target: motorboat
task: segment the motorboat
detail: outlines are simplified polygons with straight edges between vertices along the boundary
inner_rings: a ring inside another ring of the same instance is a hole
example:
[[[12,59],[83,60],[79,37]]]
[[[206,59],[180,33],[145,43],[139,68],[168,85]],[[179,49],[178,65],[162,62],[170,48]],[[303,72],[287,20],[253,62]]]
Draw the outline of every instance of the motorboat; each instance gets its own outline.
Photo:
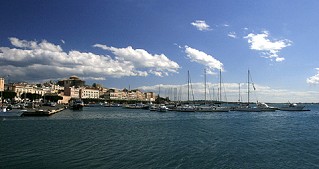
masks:
[[[280,110],[285,111],[304,111],[304,107],[306,106],[295,104],[297,103],[289,103],[289,104],[280,108]]]
[[[160,105],[157,109],[158,112],[167,112],[168,110],[168,108],[164,105]]]
[[[72,110],[82,110],[84,106],[84,104],[82,100],[75,100],[71,102],[71,106],[70,106]]]

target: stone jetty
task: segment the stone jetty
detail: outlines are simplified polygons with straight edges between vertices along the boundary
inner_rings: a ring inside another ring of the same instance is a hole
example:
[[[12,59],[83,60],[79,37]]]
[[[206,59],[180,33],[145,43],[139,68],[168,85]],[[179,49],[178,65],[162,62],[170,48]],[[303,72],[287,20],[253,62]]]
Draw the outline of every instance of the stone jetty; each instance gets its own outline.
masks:
[[[27,108],[25,112],[21,115],[24,116],[49,116],[62,111],[66,109],[67,107],[64,105],[57,105],[53,107],[49,106],[43,106],[36,108]]]

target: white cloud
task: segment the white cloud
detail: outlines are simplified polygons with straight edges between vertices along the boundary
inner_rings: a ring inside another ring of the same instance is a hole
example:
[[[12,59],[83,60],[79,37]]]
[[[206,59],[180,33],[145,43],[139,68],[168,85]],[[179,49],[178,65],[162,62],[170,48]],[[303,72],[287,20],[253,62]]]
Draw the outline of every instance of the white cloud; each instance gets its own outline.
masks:
[[[228,35],[228,37],[235,38],[233,39],[237,38],[237,34],[234,32],[229,32]]]
[[[319,84],[319,68],[316,68],[317,72],[317,74],[311,77],[307,78],[307,83],[310,84]]]
[[[85,79],[104,79],[107,77],[141,76],[146,76],[150,73],[161,76],[168,75],[168,72],[176,73],[179,68],[178,64],[169,60],[165,55],[150,55],[144,50],[140,49],[141,56],[135,57],[133,49],[127,51],[127,58],[119,56],[113,58],[107,55],[100,55],[89,52],[72,51],[66,52],[58,45],[53,44],[44,40],[40,42],[23,40],[16,38],[9,38],[10,42],[16,48],[0,47],[0,69],[2,75],[10,75],[11,79],[14,80],[14,78],[19,81],[39,81],[43,80],[64,78],[72,75],[76,75]],[[143,59],[145,63],[140,63]],[[163,62],[161,63],[151,63],[154,62]]]
[[[177,73],[177,71],[180,67],[179,66],[176,62],[172,61],[165,56],[164,54],[159,54],[161,55],[155,54],[153,55],[149,53],[143,49],[134,49],[130,46],[123,48],[107,47],[109,46],[99,44],[95,44],[94,47],[97,47],[107,51],[110,51],[115,55],[116,59],[132,63],[137,68],[147,68],[149,69],[149,73],[151,73],[158,76],[168,75],[168,73]]]
[[[196,20],[196,21],[191,23],[191,25],[195,26],[198,30],[203,31],[207,31],[212,30],[208,24],[203,20]]]
[[[212,56],[196,49],[192,48],[188,46],[185,46],[185,53],[186,53],[188,58],[193,62],[196,62],[203,65],[207,67],[208,71],[207,72],[212,74],[215,69],[222,70],[223,70],[223,65],[220,61],[216,59]]]
[[[35,41],[18,40],[20,39],[13,37],[9,38],[9,39],[12,45],[16,47],[28,49],[40,49],[53,52],[62,52],[62,50],[60,46],[59,45],[55,45],[44,40],[43,41],[39,43]]]
[[[291,41],[286,39],[282,40],[277,40],[271,41],[268,37],[270,32],[264,31],[263,32],[259,34],[255,34],[251,33],[249,34],[245,37],[244,38],[248,39],[248,43],[250,44],[250,49],[254,50],[261,51],[263,55],[262,57],[264,57],[272,60],[275,59],[275,61],[280,62],[286,59],[284,58],[279,56],[278,54],[282,49],[291,45],[292,43]]]

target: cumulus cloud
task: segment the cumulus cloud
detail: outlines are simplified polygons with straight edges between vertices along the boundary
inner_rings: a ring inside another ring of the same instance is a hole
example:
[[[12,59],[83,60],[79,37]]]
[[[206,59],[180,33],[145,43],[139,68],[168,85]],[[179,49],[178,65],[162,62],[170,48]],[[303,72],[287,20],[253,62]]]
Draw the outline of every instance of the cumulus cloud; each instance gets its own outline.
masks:
[[[213,74],[213,71],[217,69],[218,70],[223,70],[223,63],[216,59],[212,56],[196,49],[192,48],[188,46],[185,46],[185,53],[186,53],[188,58],[193,62],[196,62],[203,65],[207,68],[207,73],[212,74]]]
[[[317,74],[311,77],[307,78],[307,83],[310,84],[319,84],[319,68],[316,68],[317,72]]]
[[[121,60],[127,62],[133,63],[134,64],[136,68],[147,68],[150,70],[147,72],[158,76],[169,75],[167,74],[171,72],[176,73],[179,68],[180,68],[178,64],[176,62],[172,61],[169,59],[163,54],[155,54],[153,55],[149,53],[143,49],[134,49],[130,46],[123,48],[110,47],[105,45],[99,44],[95,44],[94,47],[97,47],[102,49],[108,51],[112,52],[117,60]]]
[[[234,32],[229,32],[227,36],[235,39],[237,38],[237,34]]]
[[[280,40],[275,40],[271,41],[268,37],[270,32],[264,31],[263,32],[259,34],[255,34],[251,33],[249,34],[245,37],[244,38],[248,39],[248,43],[250,44],[250,49],[254,50],[261,51],[262,57],[264,57],[272,60],[275,59],[275,61],[280,62],[285,60],[285,58],[279,56],[278,54],[282,49],[291,45],[292,43],[291,41],[286,39]]]
[[[32,50],[38,49],[42,49],[46,51],[57,52],[62,52],[62,50],[60,46],[59,45],[55,45],[44,40],[43,41],[39,43],[35,41],[31,41],[21,40],[17,38],[13,37],[9,38],[9,39],[12,45],[16,47],[28,49],[34,49]]]
[[[198,30],[203,31],[207,31],[212,30],[208,24],[203,20],[196,20],[196,21],[191,23],[191,25],[192,25],[198,29]]]
[[[152,55],[142,49],[135,53],[133,49],[128,47],[128,53],[124,56],[120,55],[122,51],[116,51],[120,53],[114,58],[108,55],[100,55],[89,52],[82,52],[74,50],[66,52],[59,46],[44,40],[40,42],[34,41],[21,40],[17,38],[13,37],[9,39],[14,48],[0,46],[0,67],[2,76],[10,75],[11,80],[26,81],[38,81],[50,79],[57,79],[75,75],[85,79],[104,79],[107,77],[142,76],[147,76],[151,73],[158,76],[168,75],[169,71],[175,73],[179,68],[178,64],[170,60],[164,55]],[[140,63],[141,59],[145,61],[145,63]],[[151,63],[153,62],[162,62],[160,63]]]

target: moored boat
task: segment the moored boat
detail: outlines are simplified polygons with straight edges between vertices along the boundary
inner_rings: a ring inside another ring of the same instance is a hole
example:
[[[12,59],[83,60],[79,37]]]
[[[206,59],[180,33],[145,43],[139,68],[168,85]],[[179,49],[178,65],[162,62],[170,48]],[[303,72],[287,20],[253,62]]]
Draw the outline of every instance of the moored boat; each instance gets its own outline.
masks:
[[[261,112],[262,110],[261,109],[257,107],[252,107],[248,105],[250,104],[246,105],[243,105],[239,106],[234,109],[235,111],[248,112]]]
[[[196,107],[192,105],[184,105],[177,107],[177,109],[176,110],[180,112],[195,112],[196,111]]]
[[[214,106],[212,111],[215,112],[229,112],[230,110],[230,108],[228,107]]]
[[[280,110],[285,111],[305,111],[304,108],[306,106],[295,104],[297,103],[289,103],[288,105],[281,107],[280,106]]]
[[[208,106],[202,105],[201,106],[197,106],[196,109],[197,112],[212,112],[213,111],[213,107],[212,106]]]
[[[158,112],[167,112],[168,110],[168,108],[164,105],[160,105],[157,109]]]
[[[260,110],[265,112],[270,111],[275,111],[279,109],[275,107],[272,107],[266,104],[267,103],[257,102],[257,106]]]
[[[73,110],[82,110],[84,106],[84,104],[82,100],[75,100],[71,102],[70,108]]]

